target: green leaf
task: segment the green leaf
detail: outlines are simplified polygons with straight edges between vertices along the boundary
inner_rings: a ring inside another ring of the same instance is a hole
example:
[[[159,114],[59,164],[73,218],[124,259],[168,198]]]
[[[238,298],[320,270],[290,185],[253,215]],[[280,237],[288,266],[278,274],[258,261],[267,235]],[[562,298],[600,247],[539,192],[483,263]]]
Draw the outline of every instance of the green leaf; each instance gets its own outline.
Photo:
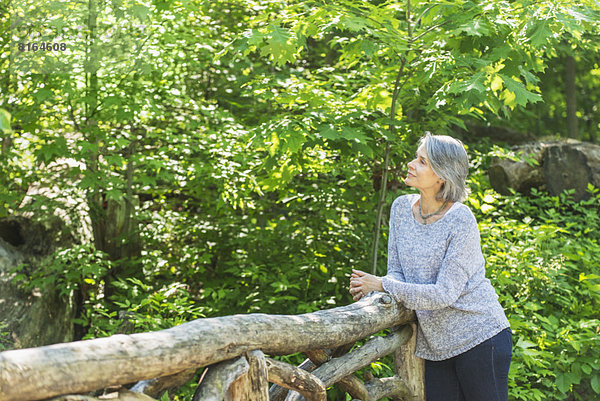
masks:
[[[112,105],[119,105],[123,102],[122,101],[121,97],[117,96],[108,96],[104,99],[104,103],[103,101],[105,107],[108,107]]]
[[[341,28],[345,28],[350,31],[357,32],[362,30],[367,27],[367,20],[363,18],[352,16],[346,16],[341,19],[341,23],[337,25]]]
[[[136,4],[130,8],[131,14],[135,17],[136,17],[140,20],[144,20],[150,12],[149,8],[141,4]]]
[[[266,35],[258,30],[259,29],[254,29],[247,31],[242,35],[247,38],[247,45],[254,46],[258,46],[262,44],[264,39]]]
[[[11,116],[6,110],[2,109],[0,109],[0,131],[4,131],[7,132],[11,130],[10,124]]]
[[[41,102],[43,101],[52,95],[52,91],[50,89],[42,88],[40,89],[39,89],[32,95],[39,101],[37,102]]]
[[[559,373],[557,374],[556,383],[557,387],[561,392],[566,393],[569,391],[571,384],[566,375],[567,374]]]
[[[46,163],[53,161],[56,157],[64,156],[67,152],[67,145],[65,137],[57,137],[53,141],[43,145],[40,148],[37,152],[38,159]]]
[[[493,60],[506,59],[509,55],[511,52],[512,48],[508,44],[504,43],[505,44],[499,45],[494,47],[490,54],[490,59]]]
[[[116,189],[111,189],[106,192],[106,197],[107,199],[111,199],[117,201],[121,199],[123,195],[123,194],[120,190]]]
[[[172,2],[167,0],[153,0],[153,3],[157,10],[160,11],[164,11],[169,9]]]
[[[510,99],[509,103],[515,103],[523,107],[527,105],[527,103],[535,103],[542,100],[542,96],[538,94],[535,94],[527,90],[523,84],[519,82],[512,78],[505,75],[499,74],[503,81],[508,91],[514,94],[514,99]]]
[[[472,91],[476,91],[482,94],[486,89],[484,84],[485,80],[485,76],[483,72],[478,72],[469,79],[462,81],[455,82],[450,85],[449,92],[452,93],[462,93]]]
[[[367,137],[362,133],[361,132],[351,128],[347,127],[342,127],[340,135],[341,137],[350,141],[352,141],[360,143],[366,143],[367,141]]]
[[[596,374],[597,375],[593,376],[590,383],[593,390],[598,394],[600,394],[600,375]]]
[[[295,153],[301,149],[303,144],[305,141],[305,136],[298,132],[289,132],[285,138],[284,138],[288,148],[292,153]]]
[[[521,74],[525,79],[527,83],[533,85],[538,83],[539,82],[539,78],[529,71],[525,70],[521,64],[518,68],[518,69]]]
[[[548,38],[552,36],[553,34],[552,30],[550,29],[548,21],[543,20],[535,24],[528,29],[527,35],[533,46],[538,47],[548,42]]]
[[[372,148],[369,146],[361,142],[362,143],[352,143],[352,149],[358,152],[362,153],[368,157],[371,158],[374,156],[374,152]]]
[[[340,136],[339,132],[334,128],[333,124],[324,124],[319,127],[319,132],[320,136],[326,139],[335,140],[339,140]]]
[[[277,65],[281,66],[289,62],[293,62],[295,59],[296,47],[292,42],[290,33],[285,29],[278,26],[275,26],[272,31],[267,37],[266,45],[261,48],[261,56],[271,56]]]
[[[473,19],[462,25],[453,32],[453,33],[458,35],[463,33],[469,36],[480,36],[478,37],[489,35],[491,30],[491,25],[486,21],[479,20],[477,19]]]

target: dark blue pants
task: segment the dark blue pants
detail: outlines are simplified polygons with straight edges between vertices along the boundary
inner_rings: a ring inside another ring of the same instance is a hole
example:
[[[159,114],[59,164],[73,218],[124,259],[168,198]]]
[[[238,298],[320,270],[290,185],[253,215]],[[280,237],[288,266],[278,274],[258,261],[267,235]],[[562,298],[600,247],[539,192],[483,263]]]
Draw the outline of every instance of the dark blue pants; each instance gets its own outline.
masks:
[[[512,353],[512,334],[509,327],[496,335],[464,353],[443,361],[425,361],[425,374],[426,396],[427,401],[508,401],[508,374]]]

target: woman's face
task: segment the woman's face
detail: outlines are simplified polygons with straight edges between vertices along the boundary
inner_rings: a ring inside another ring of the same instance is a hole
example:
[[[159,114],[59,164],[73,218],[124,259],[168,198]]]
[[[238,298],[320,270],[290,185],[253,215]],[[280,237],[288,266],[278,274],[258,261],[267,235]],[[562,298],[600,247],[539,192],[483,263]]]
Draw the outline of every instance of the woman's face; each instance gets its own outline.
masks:
[[[442,181],[434,172],[430,166],[425,147],[423,146],[419,146],[415,159],[408,163],[408,174],[404,181],[408,185],[419,189],[421,192],[426,191],[433,191],[433,193],[437,193],[440,189],[442,185]]]

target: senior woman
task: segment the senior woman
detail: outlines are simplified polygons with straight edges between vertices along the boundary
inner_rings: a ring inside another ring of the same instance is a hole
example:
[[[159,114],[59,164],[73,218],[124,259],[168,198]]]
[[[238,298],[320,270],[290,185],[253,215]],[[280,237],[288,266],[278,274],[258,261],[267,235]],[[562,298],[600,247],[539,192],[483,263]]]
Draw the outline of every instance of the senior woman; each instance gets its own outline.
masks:
[[[425,384],[427,401],[508,401],[508,374],[512,352],[512,336],[507,319],[490,282],[485,276],[485,263],[480,244],[480,236],[476,220],[470,209],[460,202],[468,195],[465,182],[468,172],[468,158],[462,142],[447,136],[435,136],[427,133],[421,140],[415,159],[408,163],[408,174],[404,183],[417,189],[420,194],[401,195],[393,202],[390,214],[387,276],[379,277],[354,269],[350,281],[350,291],[355,301],[371,291],[385,291],[407,308],[415,310],[418,322],[416,355],[425,359]]]

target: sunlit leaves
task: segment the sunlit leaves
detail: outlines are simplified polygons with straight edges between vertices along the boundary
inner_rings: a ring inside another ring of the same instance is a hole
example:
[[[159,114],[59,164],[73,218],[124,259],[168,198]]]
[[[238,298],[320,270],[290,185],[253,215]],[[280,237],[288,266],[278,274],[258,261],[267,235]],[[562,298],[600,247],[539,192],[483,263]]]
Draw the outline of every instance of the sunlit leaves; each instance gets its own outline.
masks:
[[[492,27],[488,22],[482,19],[474,19],[470,21],[463,24],[456,29],[452,34],[459,34],[464,33],[465,35],[482,37],[480,36],[486,36],[493,32]]]
[[[294,61],[294,55],[297,49],[297,45],[293,43],[290,33],[286,30],[278,26],[274,26],[268,33],[262,36],[267,43],[260,47],[262,56],[268,55],[271,56],[276,64],[281,65],[285,64],[285,63]]]
[[[59,137],[40,146],[36,153],[38,159],[46,164],[46,165],[57,158],[64,157],[67,153],[67,143],[65,137]]]
[[[269,58],[276,64],[281,66],[294,61],[296,57],[295,56],[298,51],[302,46],[302,41],[297,38],[294,34],[287,29],[277,25],[270,25],[269,27],[260,29],[253,29],[246,32],[237,42],[236,46],[238,50],[242,50],[246,55],[255,50],[259,50],[261,55]]]
[[[10,122],[11,118],[10,113],[3,109],[0,109],[0,131],[5,132],[6,132],[10,131],[11,127]]]
[[[533,46],[538,47],[543,45],[547,43],[550,38],[552,37],[553,33],[552,29],[550,29],[550,22],[545,20],[536,22],[536,24],[532,24],[527,32],[528,38],[531,42]]]
[[[584,203],[573,202],[566,193],[554,198],[534,190],[529,197],[509,196],[502,197],[490,190],[481,191],[482,187],[477,186],[478,190],[469,198],[469,202],[478,219],[482,236],[482,247],[487,260],[488,276],[493,280],[510,322],[515,343],[509,378],[511,397],[517,400],[567,399],[575,394],[593,394],[593,379],[596,367],[600,367],[600,355],[597,350],[597,331],[600,324],[596,313],[600,300],[600,292],[590,287],[597,279],[592,260],[599,257],[598,237],[587,230],[588,225],[597,225],[599,216],[590,214],[598,205],[597,189],[589,188],[594,197]],[[475,180],[476,185],[482,185],[481,181]]]
[[[524,85],[520,82],[512,78],[502,75],[500,75],[506,87],[507,92],[505,96],[506,103],[510,106],[514,106],[516,104],[523,106],[530,102],[533,103],[542,100],[541,95],[532,93],[526,89]]]
[[[478,3],[455,1],[432,4],[413,4],[411,19],[407,21],[405,5],[388,3],[376,6],[370,3],[341,1],[335,4],[305,3],[289,3],[280,17],[269,21],[258,19],[257,25],[245,39],[246,55],[255,48],[261,55],[283,69],[278,74],[287,78],[285,83],[268,78],[262,80],[264,87],[254,95],[278,102],[302,119],[316,107],[333,110],[324,115],[345,114],[349,103],[375,113],[390,113],[393,88],[402,63],[405,67],[398,82],[400,89],[397,101],[397,123],[408,123],[406,111],[435,113],[439,125],[456,124],[455,114],[468,115],[481,119],[516,108],[523,108],[540,100],[537,74],[545,68],[538,51],[549,39],[560,35],[569,17],[584,20],[571,5],[565,5],[562,19],[553,17],[551,5],[545,3],[534,9],[520,2],[490,2]],[[323,77],[301,69],[295,70],[290,66],[316,61],[310,53],[311,46],[322,49],[320,55],[334,62]],[[320,137],[333,141],[341,136],[342,127],[321,129]],[[294,152],[299,151],[300,136],[294,140],[278,142]],[[311,138],[315,124],[332,125],[322,118],[303,131],[304,138]],[[344,85],[334,85],[332,77],[346,74]],[[304,141],[303,150],[310,141]]]

